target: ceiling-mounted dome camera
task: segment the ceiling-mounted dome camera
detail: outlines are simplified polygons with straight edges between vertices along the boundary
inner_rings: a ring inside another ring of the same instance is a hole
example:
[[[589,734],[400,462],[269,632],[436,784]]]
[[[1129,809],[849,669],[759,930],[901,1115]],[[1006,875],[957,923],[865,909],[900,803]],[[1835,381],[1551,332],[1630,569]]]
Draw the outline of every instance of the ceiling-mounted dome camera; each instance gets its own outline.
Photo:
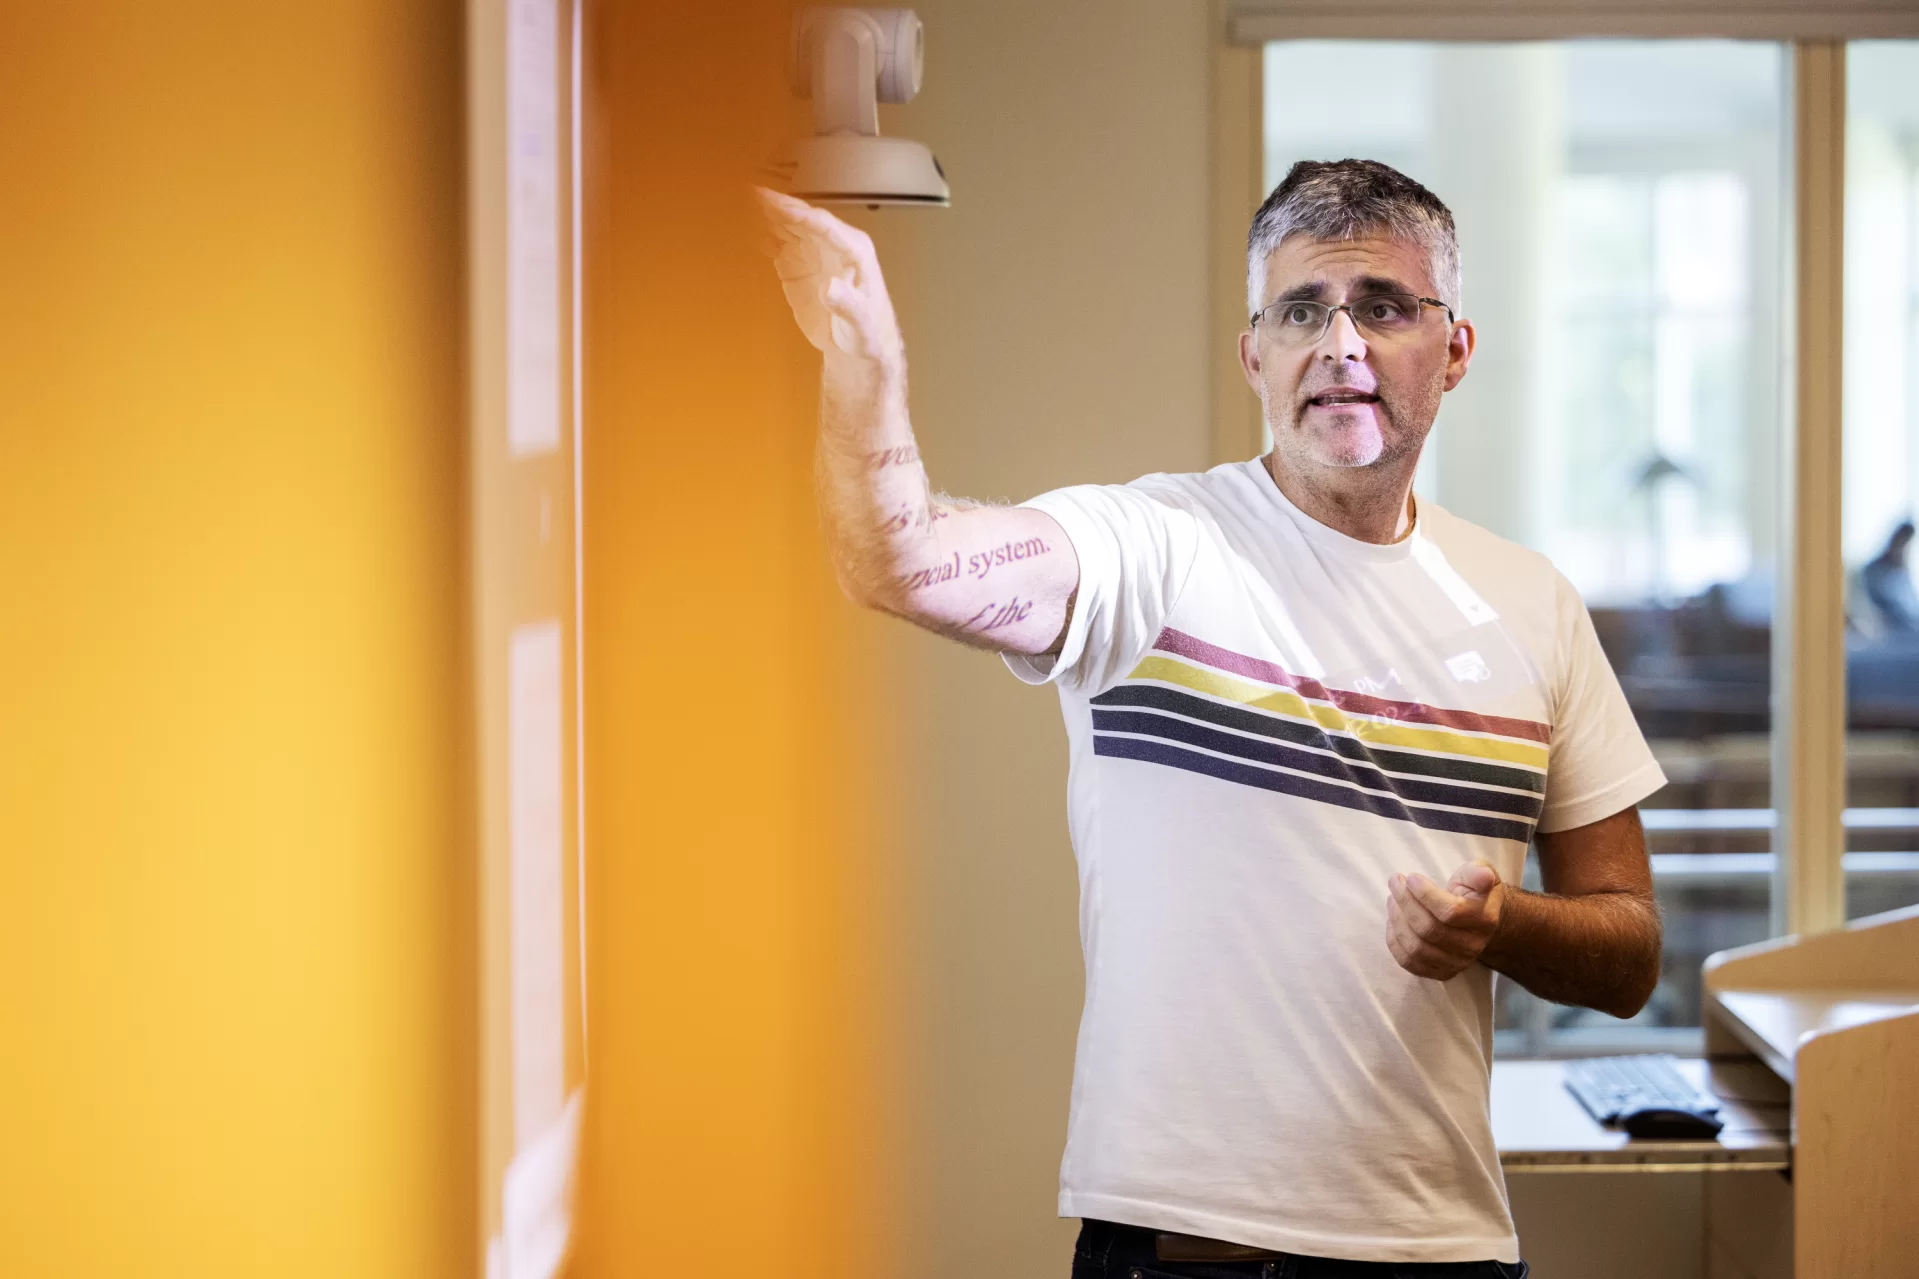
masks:
[[[879,137],[877,103],[904,103],[913,99],[922,83],[925,33],[915,12],[899,9],[814,7],[795,15],[789,71],[794,92],[813,101],[815,136],[790,142],[770,166],[775,182],[797,196],[819,203],[857,203],[869,205],[950,205],[950,191],[937,161],[925,145],[907,139]]]

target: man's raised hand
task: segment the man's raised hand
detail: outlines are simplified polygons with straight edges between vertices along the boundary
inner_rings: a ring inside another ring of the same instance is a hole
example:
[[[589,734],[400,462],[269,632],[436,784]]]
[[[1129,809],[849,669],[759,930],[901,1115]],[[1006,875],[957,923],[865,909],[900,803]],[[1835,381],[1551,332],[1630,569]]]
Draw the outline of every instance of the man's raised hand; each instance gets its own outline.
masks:
[[[864,232],[803,201],[762,187],[755,188],[774,240],[769,247],[786,297],[802,332],[822,352],[882,363],[897,362],[904,353],[899,328],[870,237]]]
[[[1443,889],[1421,874],[1396,874],[1390,878],[1387,905],[1387,944],[1396,961],[1413,975],[1443,981],[1457,975],[1478,960],[1498,928],[1505,887],[1494,869],[1482,861],[1458,867]]]
[[[757,194],[772,234],[771,249],[786,296],[803,333],[823,352],[816,482],[825,533],[840,585],[851,600],[977,647],[1028,655],[1060,651],[1078,584],[1078,558],[1063,528],[1039,509],[980,504],[934,495],[911,427],[906,394],[906,367],[899,327],[869,236],[805,202],[761,188]]]

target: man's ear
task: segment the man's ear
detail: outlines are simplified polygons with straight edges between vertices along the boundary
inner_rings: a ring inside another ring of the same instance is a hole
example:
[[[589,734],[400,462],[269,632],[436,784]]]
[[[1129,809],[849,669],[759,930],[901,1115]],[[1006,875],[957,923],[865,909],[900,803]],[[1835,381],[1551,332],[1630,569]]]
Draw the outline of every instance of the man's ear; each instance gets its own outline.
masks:
[[[1257,393],[1261,390],[1260,375],[1260,364],[1255,334],[1249,329],[1241,332],[1238,341],[1238,354],[1243,373],[1249,386]]]
[[[1442,390],[1449,391],[1454,389],[1465,376],[1476,346],[1476,330],[1470,320],[1462,319],[1454,324],[1449,342],[1447,371]]]

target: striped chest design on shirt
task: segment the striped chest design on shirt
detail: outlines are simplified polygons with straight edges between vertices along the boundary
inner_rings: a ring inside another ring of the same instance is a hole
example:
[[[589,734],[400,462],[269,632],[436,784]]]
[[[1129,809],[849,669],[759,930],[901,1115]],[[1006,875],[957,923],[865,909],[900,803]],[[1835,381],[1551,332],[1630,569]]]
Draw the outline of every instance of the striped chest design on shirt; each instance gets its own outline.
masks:
[[[1232,652],[1167,627],[1144,659],[1120,684],[1091,700],[1095,755],[1160,765],[1440,830],[1528,842],[1543,805],[1550,729],[1545,724],[1331,689],[1263,660]]]

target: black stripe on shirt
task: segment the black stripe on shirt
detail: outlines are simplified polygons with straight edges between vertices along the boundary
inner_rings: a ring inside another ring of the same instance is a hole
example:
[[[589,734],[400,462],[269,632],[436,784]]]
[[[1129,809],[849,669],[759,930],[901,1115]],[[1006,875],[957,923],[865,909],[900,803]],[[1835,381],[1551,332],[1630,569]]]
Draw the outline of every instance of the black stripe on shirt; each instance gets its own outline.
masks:
[[[1240,731],[1334,752],[1345,758],[1383,771],[1434,777],[1449,781],[1479,783],[1544,794],[1546,777],[1536,771],[1469,758],[1426,755],[1368,744],[1354,737],[1326,733],[1321,727],[1239,705],[1216,702],[1193,694],[1158,685],[1122,684],[1090,700],[1094,708],[1128,706],[1161,710],[1203,720]]]
[[[1409,806],[1390,796],[1201,753],[1163,741],[1095,734],[1094,755],[1163,765],[1236,783],[1409,822],[1425,828],[1529,842],[1533,823],[1485,815]]]

